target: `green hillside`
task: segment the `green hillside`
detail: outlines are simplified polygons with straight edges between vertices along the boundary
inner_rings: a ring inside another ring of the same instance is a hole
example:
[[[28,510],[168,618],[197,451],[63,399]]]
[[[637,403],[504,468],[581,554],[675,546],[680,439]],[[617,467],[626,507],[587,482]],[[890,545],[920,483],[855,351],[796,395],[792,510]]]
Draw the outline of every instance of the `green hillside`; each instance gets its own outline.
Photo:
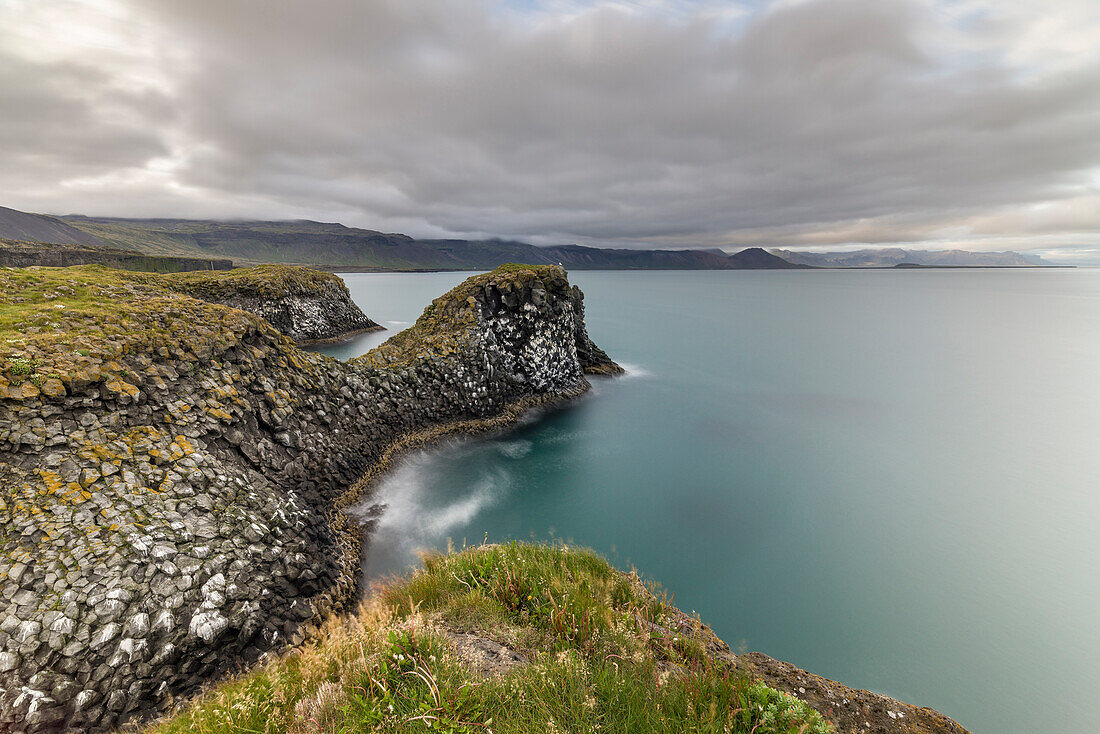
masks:
[[[743,257],[748,251],[728,257],[720,251],[603,249],[576,245],[539,247],[517,241],[444,239],[422,240],[403,235],[311,221],[220,221],[73,217],[64,220],[105,243],[150,253],[229,258],[243,264],[274,263],[300,264],[339,270],[490,270],[504,263],[561,264],[570,269],[727,269],[792,267],[790,263],[771,255]]]

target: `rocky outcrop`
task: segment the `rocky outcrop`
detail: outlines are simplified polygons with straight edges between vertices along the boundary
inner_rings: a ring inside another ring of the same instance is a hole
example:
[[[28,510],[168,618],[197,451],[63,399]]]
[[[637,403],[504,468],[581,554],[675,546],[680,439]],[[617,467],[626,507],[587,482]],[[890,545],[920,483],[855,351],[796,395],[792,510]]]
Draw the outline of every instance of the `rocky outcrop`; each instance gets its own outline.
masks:
[[[112,268],[145,272],[170,273],[193,271],[227,270],[232,268],[232,261],[227,259],[209,259],[190,257],[152,255],[130,250],[89,244],[63,244],[0,239],[0,267],[31,267],[35,266],[62,267],[97,264]]]
[[[174,278],[172,287],[200,299],[244,310],[262,317],[280,331],[301,344],[339,341],[356,334],[384,329],[365,315],[353,301],[344,282],[334,274],[302,268],[268,265],[240,271],[241,277],[196,273]]]
[[[837,734],[970,734],[967,730],[952,719],[930,708],[915,706],[884,695],[850,687],[803,670],[789,663],[777,660],[758,652],[735,654],[705,623],[671,606],[668,610],[669,627],[652,624],[653,631],[659,639],[681,636],[698,640],[711,658],[730,668],[739,670],[775,689],[804,702],[822,714],[833,726]],[[632,580],[637,581],[637,576],[631,575]]]
[[[251,312],[265,319],[280,331],[301,344],[308,344],[338,341],[360,333],[385,329],[370,319],[355,305],[343,283],[338,279],[325,283],[312,292],[300,294],[289,294],[273,298],[246,295],[229,297],[214,302]]]
[[[0,271],[0,302],[20,310],[30,326],[5,338],[0,355],[0,626],[0,730],[105,729],[142,717],[220,675],[306,634],[312,625],[355,594],[359,573],[358,538],[338,509],[367,488],[372,468],[421,436],[497,425],[528,406],[578,395],[589,386],[582,371],[593,364],[593,347],[583,330],[581,300],[559,267],[507,267],[469,280],[431,305],[416,325],[365,357],[347,364],[303,351],[258,316],[184,295],[212,299],[215,285],[197,278],[188,284],[93,270]],[[245,288],[224,301],[241,303]]]
[[[915,706],[884,695],[860,689],[855,689],[800,669],[790,663],[779,661],[761,653],[748,653],[736,656],[740,667],[770,686],[804,701],[823,714],[833,723],[838,734],[968,734],[967,730],[952,719],[930,708]]]
[[[573,295],[575,304],[580,316],[576,322],[576,329],[575,340],[577,347],[578,358],[584,371],[589,374],[601,374],[611,376],[624,374],[623,368],[609,358],[607,354],[590,340],[586,332],[584,318],[583,294],[578,286],[573,286]]]

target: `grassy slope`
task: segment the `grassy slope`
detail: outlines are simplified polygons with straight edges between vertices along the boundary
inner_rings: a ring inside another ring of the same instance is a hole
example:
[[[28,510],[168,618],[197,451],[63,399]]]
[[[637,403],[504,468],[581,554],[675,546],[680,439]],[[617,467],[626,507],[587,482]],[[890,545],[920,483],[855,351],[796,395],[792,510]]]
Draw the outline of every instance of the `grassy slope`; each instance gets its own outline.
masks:
[[[24,212],[0,206],[0,236],[16,240],[29,240],[65,244],[101,245],[105,244],[88,233],[54,217]]]
[[[49,380],[90,379],[125,379],[116,360],[121,354],[148,354],[166,350],[199,352],[204,344],[215,344],[259,321],[258,317],[198,300],[207,295],[229,294],[274,296],[300,292],[338,276],[302,268],[269,265],[256,268],[166,275],[107,269],[101,266],[20,269],[0,268],[0,389],[31,390],[44,387]]]
[[[112,245],[139,249],[148,253],[230,258],[241,263],[276,262],[371,269],[456,269],[489,270],[504,262],[559,263],[576,269],[713,268],[730,267],[731,261],[715,252],[603,249],[573,245],[543,248],[520,242],[493,240],[416,240],[404,235],[347,227],[339,224],[304,221],[267,222],[261,221],[142,220],[72,217],[65,221]]]
[[[201,254],[197,257],[174,255],[154,255],[135,249],[125,249],[114,246],[78,244],[62,244],[50,242],[24,241],[0,238],[0,266],[22,267],[26,265],[38,265],[46,267],[69,266],[84,264],[100,264],[110,268],[147,272],[169,273],[186,272],[198,269],[214,269],[215,263]]]
[[[195,271],[173,275],[169,280],[169,287],[199,297],[208,296],[214,298],[231,295],[271,298],[292,295],[299,295],[314,292],[327,282],[340,282],[337,275],[307,268],[268,264],[254,267],[222,271]]]
[[[499,263],[500,250],[477,243],[452,242],[426,243],[403,236],[316,222],[217,222],[166,220],[94,220],[75,217],[68,222],[112,245],[140,249],[149,253],[231,258],[237,261],[250,263],[273,262],[389,269],[432,269],[490,268]],[[527,255],[532,246],[520,245],[522,252]]]
[[[165,232],[161,232],[151,228],[139,228],[118,224],[102,223],[79,219],[68,220],[68,223],[81,230],[112,246],[158,255],[173,255],[197,257],[210,257],[210,255],[194,244]]]
[[[356,615],[331,620],[317,639],[201,696],[171,718],[150,727],[153,734],[265,732],[515,732],[731,732],[749,734],[823,734],[832,728],[805,704],[748,679],[713,660],[706,653],[701,631],[665,634],[677,612],[634,576],[621,574],[592,552],[557,546],[514,544],[470,549],[457,554],[428,556],[423,569],[380,588]],[[501,644],[526,659],[510,667],[478,672],[477,662],[457,643],[472,634]]]

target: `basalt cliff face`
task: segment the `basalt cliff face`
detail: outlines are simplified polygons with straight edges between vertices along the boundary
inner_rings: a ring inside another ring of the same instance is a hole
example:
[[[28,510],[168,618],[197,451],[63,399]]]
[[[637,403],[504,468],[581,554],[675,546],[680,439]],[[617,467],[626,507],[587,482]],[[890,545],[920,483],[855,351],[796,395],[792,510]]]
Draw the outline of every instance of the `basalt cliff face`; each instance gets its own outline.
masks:
[[[300,349],[261,316],[210,301],[247,307],[279,323],[283,313],[264,311],[263,277],[232,284],[232,273],[183,281],[90,268],[0,271],[0,337],[0,599],[0,731],[104,730],[146,716],[225,672],[255,660],[265,652],[302,638],[319,620],[354,596],[359,571],[358,536],[341,511],[399,449],[453,430],[477,430],[501,424],[530,406],[577,396],[589,387],[583,373],[619,370],[585,334],[581,296],[557,266],[504,268],[470,279],[431,305],[415,325],[367,356],[346,364]],[[283,327],[299,338],[326,338],[305,326],[316,312],[306,305]]]
[[[111,268],[147,272],[170,273],[193,271],[227,270],[232,268],[232,261],[227,259],[209,259],[196,257],[152,255],[136,251],[89,244],[63,244],[22,241],[0,238],[0,267],[27,267],[36,266],[63,267],[96,264]]]
[[[370,319],[353,302],[346,286],[339,277],[329,273],[301,268],[266,265],[237,271],[241,277],[230,274],[190,273],[172,278],[172,287],[193,297],[247,311],[263,318],[279,331],[301,344],[337,341],[358,333],[384,329]]]

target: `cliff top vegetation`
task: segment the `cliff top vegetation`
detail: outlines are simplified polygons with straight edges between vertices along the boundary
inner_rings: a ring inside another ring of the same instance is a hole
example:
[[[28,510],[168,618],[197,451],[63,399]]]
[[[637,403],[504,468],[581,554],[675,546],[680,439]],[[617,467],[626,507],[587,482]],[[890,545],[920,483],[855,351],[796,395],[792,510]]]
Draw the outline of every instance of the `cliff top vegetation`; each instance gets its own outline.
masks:
[[[224,271],[195,271],[173,275],[168,282],[169,288],[199,297],[225,298],[234,296],[247,297],[274,298],[312,293],[328,284],[336,283],[343,287],[343,281],[334,274],[304,267],[270,264]]]
[[[411,327],[395,335],[377,348],[357,359],[376,367],[407,367],[419,360],[445,357],[461,348],[461,333],[476,324],[476,316],[484,301],[484,295],[488,289],[500,293],[518,293],[537,286],[544,290],[569,287],[565,270],[557,266],[507,263],[489,272],[469,278],[431,303]]]
[[[227,299],[236,296],[274,297],[301,294],[331,281],[340,283],[338,276],[305,268],[286,266],[263,266],[255,268],[165,275],[116,270],[93,265],[64,268],[0,268],[0,391],[32,392],[52,380],[60,381],[126,378],[116,360],[127,355],[142,355],[152,359],[173,352],[190,352],[200,356],[208,346],[229,344],[247,331],[263,328],[261,318],[202,299]],[[62,384],[51,384],[47,389],[58,390]]]
[[[0,238],[0,251],[6,251],[16,253],[37,253],[46,248],[53,251],[62,252],[89,252],[107,255],[141,255],[140,251],[102,245],[73,243],[53,243],[45,244],[41,242],[6,238]]]
[[[623,574],[592,552],[555,545],[482,546],[449,555],[428,555],[422,569],[378,588],[357,614],[331,620],[314,641],[270,661],[248,674],[214,688],[169,719],[150,727],[151,734],[255,732],[474,732],[726,732],[750,734],[824,734],[833,728],[806,704],[757,682],[710,654],[713,634],[696,620],[682,614],[636,576]]]

